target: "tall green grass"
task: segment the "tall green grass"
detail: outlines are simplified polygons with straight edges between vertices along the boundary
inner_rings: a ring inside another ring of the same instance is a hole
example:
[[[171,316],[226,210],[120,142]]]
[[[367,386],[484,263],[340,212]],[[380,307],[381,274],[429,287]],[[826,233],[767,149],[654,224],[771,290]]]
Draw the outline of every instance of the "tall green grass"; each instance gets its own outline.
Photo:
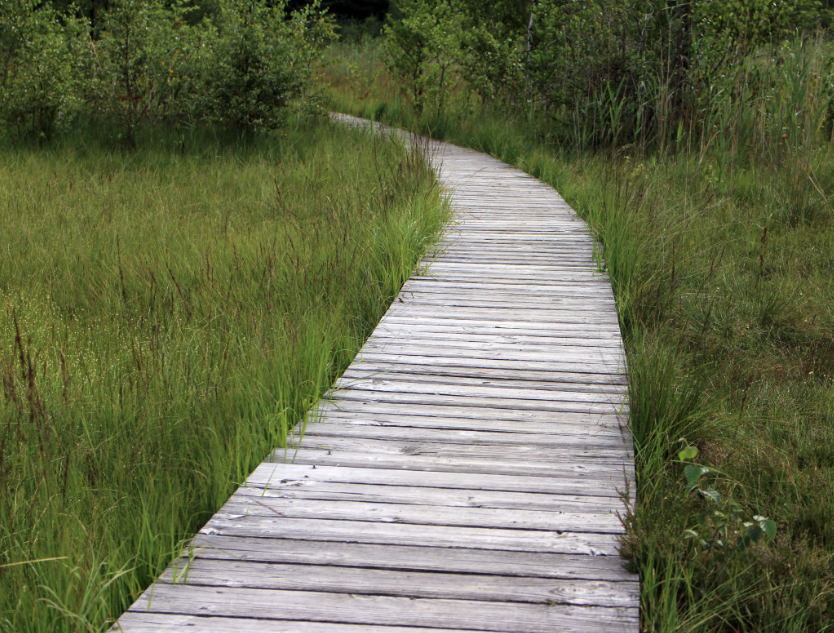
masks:
[[[281,139],[216,139],[206,130],[180,137],[153,129],[128,153],[79,136],[42,150],[0,149],[0,376],[3,388],[0,404],[0,631],[102,631],[169,562],[182,542],[206,520],[271,449],[282,445],[295,424],[349,363],[447,217],[429,168],[418,153],[408,153],[393,141],[318,123],[288,130]]]
[[[828,93],[818,83],[832,47],[821,40],[809,40],[747,58],[722,79],[729,88],[708,98],[699,129],[682,129],[674,142],[662,144],[620,139],[595,151],[582,142],[595,122],[580,118],[572,130],[556,129],[544,118],[474,103],[463,89],[444,112],[417,117],[396,95],[397,87],[386,73],[378,49],[332,49],[328,91],[335,108],[427,132],[498,157],[553,185],[588,223],[599,240],[615,293],[628,356],[631,426],[635,442],[638,483],[637,502],[627,517],[622,552],[641,577],[642,627],[648,631],[724,632],[728,631],[819,632],[834,628],[834,311],[834,150],[828,138]],[[722,506],[687,491],[678,452],[687,445],[699,448],[698,462],[713,469],[705,479],[724,499],[737,503],[744,521],[761,514],[778,522],[776,539],[741,550],[734,539],[746,528],[732,522],[726,538],[718,529],[698,526],[697,515]],[[707,545],[686,535],[694,527]]]

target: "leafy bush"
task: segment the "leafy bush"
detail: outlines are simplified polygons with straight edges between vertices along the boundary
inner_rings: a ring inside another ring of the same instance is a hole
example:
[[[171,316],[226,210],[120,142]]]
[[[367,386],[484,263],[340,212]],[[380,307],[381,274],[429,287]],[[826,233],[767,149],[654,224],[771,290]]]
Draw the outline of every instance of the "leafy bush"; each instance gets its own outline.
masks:
[[[402,17],[385,25],[389,69],[402,84],[419,116],[427,106],[441,112],[451,79],[451,69],[457,59],[456,54],[460,46],[459,40],[464,24],[460,13],[446,0],[439,0],[427,2],[420,0],[404,0],[397,5]]]
[[[32,137],[43,140],[51,136],[56,127],[67,124],[80,106],[80,90],[88,57],[87,30],[83,21],[72,17],[60,16],[50,5],[31,0],[7,0],[0,4],[0,60],[0,121],[22,137]]]
[[[312,86],[313,70],[325,44],[334,36],[333,23],[316,2],[290,13],[286,1],[274,3],[261,0],[239,3],[228,0],[197,5],[185,0],[115,0],[95,13],[95,29],[83,18],[76,17],[74,5],[65,6],[63,12],[34,0],[11,0],[0,5],[0,53],[2,60],[0,79],[0,120],[21,135],[48,138],[59,123],[66,126],[79,113],[117,123],[120,140],[133,146],[138,124],[166,122],[181,126],[207,122],[245,130],[280,128],[286,118],[288,106],[308,108],[315,104]]]
[[[283,112],[292,101],[304,95],[312,76],[312,63],[321,50],[321,45],[334,35],[332,22],[318,11],[318,4],[291,13],[287,20],[286,1],[270,4],[263,0],[241,3],[228,0],[219,2],[219,18],[213,42],[214,49],[207,84],[208,101],[205,105],[205,114],[216,121],[226,121],[235,128],[250,130],[258,128],[274,129],[281,125]]]
[[[161,0],[116,0],[104,17],[100,39],[96,46],[97,60],[90,96],[97,110],[116,118],[125,131],[125,138],[132,143],[136,126],[144,119],[164,113],[181,86],[175,82],[181,75],[180,71],[191,52],[184,44],[189,30],[184,19],[187,11],[181,0],[169,5]]]

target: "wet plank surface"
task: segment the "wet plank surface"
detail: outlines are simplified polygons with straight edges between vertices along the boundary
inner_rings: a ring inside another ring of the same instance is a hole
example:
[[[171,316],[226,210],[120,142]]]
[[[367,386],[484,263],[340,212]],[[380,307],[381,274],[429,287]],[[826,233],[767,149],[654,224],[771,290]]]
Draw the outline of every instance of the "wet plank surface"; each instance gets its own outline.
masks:
[[[187,550],[113,627],[131,633],[159,631],[353,633],[372,630],[381,633],[479,631],[503,633],[637,631],[639,627],[639,582],[624,568],[617,549],[625,498],[634,496],[633,446],[627,427],[625,359],[610,282],[594,262],[594,244],[586,227],[553,188],[486,155],[439,142],[428,145],[429,157],[450,197],[456,215],[443,237],[407,283],[358,356],[286,449],[275,450],[196,536]],[[343,123],[367,127],[367,122],[337,114]]]

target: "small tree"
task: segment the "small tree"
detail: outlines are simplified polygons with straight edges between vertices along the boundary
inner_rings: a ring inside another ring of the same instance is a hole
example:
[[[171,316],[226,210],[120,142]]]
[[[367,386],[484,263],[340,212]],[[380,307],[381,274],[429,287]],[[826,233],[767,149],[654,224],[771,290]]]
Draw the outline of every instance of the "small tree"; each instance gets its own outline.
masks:
[[[102,21],[101,37],[96,48],[95,80],[92,85],[92,101],[100,112],[113,115],[125,129],[125,141],[134,142],[134,130],[137,124],[144,119],[167,112],[170,104],[182,91],[184,84],[191,87],[191,83],[185,82],[181,70],[187,64],[190,51],[188,47],[190,29],[185,19],[188,10],[181,0],[170,3],[162,0],[115,0]]]
[[[422,114],[427,105],[433,107],[439,112],[443,110],[450,81],[450,70],[460,57],[460,37],[463,30],[464,15],[451,6],[449,0],[402,0],[397,3],[399,19],[395,19],[385,26],[387,59],[389,69],[402,83],[418,116]]]
[[[82,20],[65,17],[60,19],[50,4],[44,4],[31,0],[4,0],[0,5],[0,101],[0,120],[22,136],[33,136],[41,140],[48,138],[58,126],[69,122],[80,105],[80,90],[87,75],[85,69],[88,56],[88,32],[86,24]]]
[[[270,5],[264,0],[254,0],[242,3],[231,0],[220,0],[212,64],[208,76],[207,95],[211,100],[204,106],[207,116],[242,130],[275,129],[283,123],[285,111],[292,102],[304,94],[312,77],[312,66],[324,43],[333,36],[332,22],[320,11],[318,2],[288,15],[285,0]]]

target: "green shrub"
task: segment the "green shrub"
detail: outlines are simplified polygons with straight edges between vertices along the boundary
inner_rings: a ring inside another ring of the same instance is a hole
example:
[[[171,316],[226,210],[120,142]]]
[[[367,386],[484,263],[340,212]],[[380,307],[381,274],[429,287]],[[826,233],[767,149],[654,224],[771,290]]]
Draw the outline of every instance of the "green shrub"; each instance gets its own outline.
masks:
[[[0,121],[16,135],[44,140],[50,137],[57,127],[68,124],[80,106],[80,90],[88,57],[88,31],[82,20],[60,15],[49,5],[30,0],[7,0],[0,4],[0,114]]]
[[[287,15],[286,1],[270,4],[263,0],[240,3],[229,0],[219,2],[219,18],[214,32],[212,62],[206,79],[208,100],[205,104],[205,114],[216,121],[225,122],[238,129],[251,131],[259,128],[274,129],[281,126],[287,107],[306,93],[312,77],[312,65],[323,43],[334,37],[332,22],[318,11],[318,3]]]
[[[134,128],[143,120],[161,115],[181,90],[180,70],[187,62],[190,51],[186,45],[189,28],[185,22],[186,10],[183,3],[179,1],[169,5],[161,0],[115,0],[103,20],[100,38],[96,45],[96,62],[94,80],[90,83],[92,103],[97,111],[115,119],[123,129],[124,138],[130,143],[134,142]]]
[[[428,107],[436,111],[442,111],[452,75],[451,68],[456,61],[460,35],[464,24],[461,14],[446,0],[439,0],[428,2],[417,0],[404,0],[397,4],[402,17],[385,25],[388,70],[400,81],[416,112],[420,115]]]

